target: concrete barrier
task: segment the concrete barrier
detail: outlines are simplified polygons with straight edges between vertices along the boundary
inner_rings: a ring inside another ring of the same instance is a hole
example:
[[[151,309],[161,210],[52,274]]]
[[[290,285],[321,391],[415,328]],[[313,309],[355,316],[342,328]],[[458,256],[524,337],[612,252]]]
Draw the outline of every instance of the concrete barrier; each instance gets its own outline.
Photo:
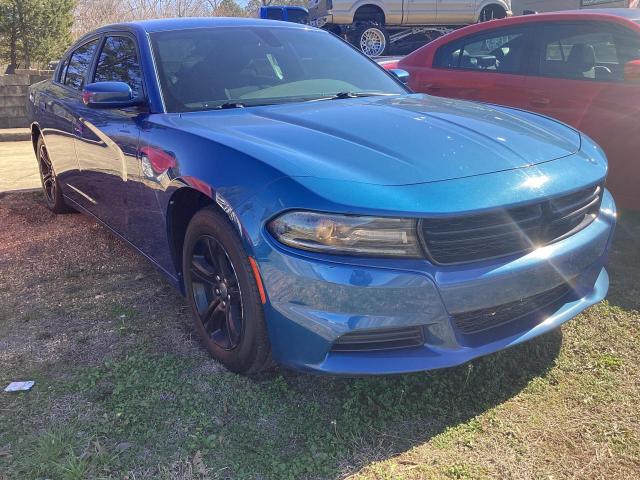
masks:
[[[13,128],[28,127],[28,122],[26,116],[26,107],[29,85],[51,78],[53,72],[45,70],[16,70],[14,74],[4,75],[0,75],[0,128]]]

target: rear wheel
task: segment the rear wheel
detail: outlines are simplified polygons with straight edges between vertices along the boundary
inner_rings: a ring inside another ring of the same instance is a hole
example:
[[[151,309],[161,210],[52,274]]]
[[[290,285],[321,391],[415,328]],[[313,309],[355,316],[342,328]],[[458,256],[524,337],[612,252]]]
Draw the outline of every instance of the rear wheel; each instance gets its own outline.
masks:
[[[373,57],[382,56],[388,51],[389,43],[389,36],[384,26],[376,23],[366,23],[356,28],[352,38],[352,43],[364,53],[368,56]]]
[[[74,210],[65,203],[61,190],[58,178],[55,171],[45,144],[41,135],[37,142],[36,150],[42,188],[46,205],[51,211],[57,214],[72,212]]]
[[[261,300],[248,258],[242,246],[241,240],[228,220],[215,209],[208,207],[195,214],[188,227],[183,248],[183,273],[187,298],[192,310],[195,328],[209,353],[231,371],[247,374],[258,373],[271,365],[270,343],[268,339]]]

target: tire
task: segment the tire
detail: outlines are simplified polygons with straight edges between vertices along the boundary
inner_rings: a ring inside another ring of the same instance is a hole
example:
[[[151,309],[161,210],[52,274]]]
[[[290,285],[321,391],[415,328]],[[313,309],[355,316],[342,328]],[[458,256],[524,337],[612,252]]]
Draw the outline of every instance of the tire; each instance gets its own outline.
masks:
[[[194,326],[203,344],[213,358],[219,361],[230,371],[249,375],[260,373],[272,365],[271,352],[261,299],[252,269],[240,238],[231,224],[223,214],[211,207],[206,207],[195,214],[188,226],[184,242],[182,268],[186,295],[193,314]]]
[[[54,214],[60,214],[73,212],[74,210],[66,204],[62,195],[59,180],[54,169],[42,136],[40,134],[36,146],[36,155],[38,162],[41,184],[46,205]]]
[[[357,48],[370,57],[376,57],[384,55],[388,52],[390,42],[388,33],[383,25],[376,23],[369,22],[358,26],[352,36],[351,43]]]
[[[480,14],[479,23],[481,23],[492,20],[497,19],[502,19],[506,17],[506,11],[502,7],[495,5],[491,5],[484,7]]]

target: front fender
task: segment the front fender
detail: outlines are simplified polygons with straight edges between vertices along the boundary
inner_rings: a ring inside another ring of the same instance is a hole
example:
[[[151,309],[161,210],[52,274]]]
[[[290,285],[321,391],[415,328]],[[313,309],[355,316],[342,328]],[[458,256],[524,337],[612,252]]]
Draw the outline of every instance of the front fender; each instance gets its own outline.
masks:
[[[261,160],[222,143],[198,135],[184,129],[174,128],[172,124],[172,115],[152,116],[144,123],[140,146],[141,155],[147,152],[159,152],[164,160],[164,170],[159,173],[148,168],[147,180],[154,182],[160,208],[166,211],[172,196],[179,189],[185,187],[193,188],[214,200],[216,194],[220,195],[231,205],[237,207],[274,180],[283,176],[278,170]],[[143,163],[143,176],[145,170]]]

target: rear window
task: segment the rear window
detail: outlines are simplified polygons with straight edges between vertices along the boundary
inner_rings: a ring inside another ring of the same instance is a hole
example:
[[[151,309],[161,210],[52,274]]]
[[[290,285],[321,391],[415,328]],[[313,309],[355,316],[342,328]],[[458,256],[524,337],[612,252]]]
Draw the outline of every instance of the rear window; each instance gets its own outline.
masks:
[[[277,8],[268,8],[266,12],[266,18],[272,20],[282,20],[283,15],[281,14],[283,13],[281,9]]]
[[[309,14],[304,11],[300,10],[290,10],[288,13],[288,21],[292,22],[297,23],[305,24],[308,23],[308,15]]]

